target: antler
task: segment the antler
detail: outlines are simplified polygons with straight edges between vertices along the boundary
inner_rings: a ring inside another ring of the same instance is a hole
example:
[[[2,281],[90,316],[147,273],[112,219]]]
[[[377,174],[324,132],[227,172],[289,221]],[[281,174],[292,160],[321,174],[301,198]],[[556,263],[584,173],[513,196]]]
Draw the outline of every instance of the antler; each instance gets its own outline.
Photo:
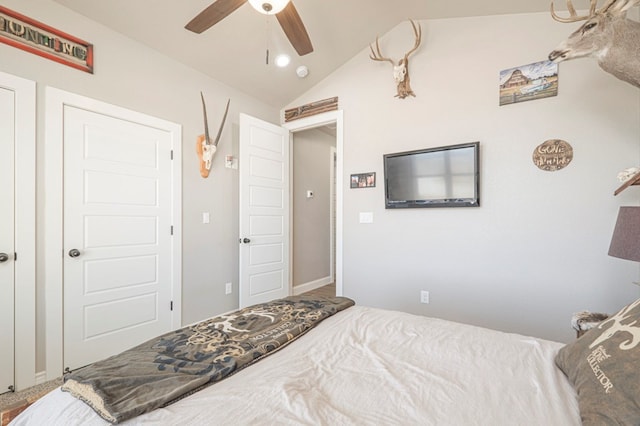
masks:
[[[612,8],[612,12],[616,14],[625,14],[628,10],[637,5],[640,5],[640,0],[623,0],[618,3],[619,2],[613,2],[616,3],[609,6],[613,6]]]
[[[414,47],[404,55],[405,62],[407,60],[409,56],[417,50],[421,43],[421,27],[418,23],[418,27],[416,29],[416,25],[414,21],[410,19],[409,21],[410,21],[414,31],[415,39]]]
[[[563,18],[556,14],[554,8],[554,3],[552,0],[551,7],[551,14],[554,20],[559,22],[566,23],[576,22],[589,19],[597,14],[604,12],[617,2],[617,0],[609,0],[603,7],[598,10],[597,7],[597,0],[590,0],[590,6],[589,15],[583,16],[579,16],[571,0],[567,0],[567,8],[571,16],[567,18]]]
[[[378,37],[376,37],[376,52],[370,44],[371,56],[370,54],[370,59],[377,61],[385,61],[389,62],[393,65],[395,65],[395,62],[391,59],[383,56],[380,51],[379,42]]]
[[[413,48],[407,52],[404,56],[405,62],[409,56],[417,50],[421,43],[421,25],[416,26],[415,22],[413,20],[409,19],[414,31],[415,38],[415,42]],[[383,56],[380,50],[378,37],[376,37],[376,47],[375,52],[371,44],[370,46],[371,54],[370,59],[377,61],[385,61],[389,62],[393,65],[396,65],[394,61],[390,58]]]
[[[200,162],[200,172],[202,177],[207,178],[211,167],[213,157],[215,154],[219,142],[229,109],[230,99],[227,102],[223,118],[215,140],[211,141],[208,126],[207,113],[203,93],[201,92],[201,97],[204,119],[204,126],[205,134],[198,136],[196,144],[196,149]]]
[[[216,147],[218,145],[221,135],[227,116],[229,108],[230,100],[231,99],[228,99],[225,110],[224,115],[221,122],[216,138],[213,143]]]

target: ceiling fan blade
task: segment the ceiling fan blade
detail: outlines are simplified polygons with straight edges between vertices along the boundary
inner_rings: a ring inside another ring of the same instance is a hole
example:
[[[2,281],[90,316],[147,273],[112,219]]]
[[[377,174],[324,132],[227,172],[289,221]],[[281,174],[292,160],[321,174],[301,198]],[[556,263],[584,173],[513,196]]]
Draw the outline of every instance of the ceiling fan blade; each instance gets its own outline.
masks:
[[[314,51],[309,36],[299,15],[295,7],[292,2],[289,2],[287,6],[280,12],[276,16],[285,34],[299,55],[302,56]]]
[[[203,32],[229,15],[238,8],[247,2],[247,0],[217,0],[201,12],[188,23],[185,27],[186,29],[199,34]]]

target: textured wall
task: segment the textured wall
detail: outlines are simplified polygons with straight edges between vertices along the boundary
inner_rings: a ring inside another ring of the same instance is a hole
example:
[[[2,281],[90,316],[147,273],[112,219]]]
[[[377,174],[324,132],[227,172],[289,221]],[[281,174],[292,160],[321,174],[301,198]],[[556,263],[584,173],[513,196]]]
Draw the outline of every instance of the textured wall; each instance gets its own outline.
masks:
[[[394,98],[395,88],[389,64],[370,61],[367,48],[290,106],[338,95],[345,114],[344,155],[344,293],[360,304],[402,310],[557,340],[570,340],[574,335],[569,324],[572,313],[584,309],[613,312],[637,296],[638,264],[606,256],[619,205],[638,205],[640,189],[632,188],[614,198],[617,171],[640,163],[640,90],[601,71],[593,60],[582,59],[560,64],[560,96],[499,107],[498,102],[499,71],[541,60],[577,26],[557,23],[547,13],[421,21],[424,35],[421,48],[410,60],[411,85],[417,97],[401,100]],[[383,177],[382,154],[473,141],[481,142],[481,208],[384,210],[384,185],[365,191],[347,189],[349,173],[376,171],[380,183]],[[563,138],[574,147],[574,162],[559,172],[542,172],[532,162],[533,149],[546,139]],[[404,21],[379,40],[384,54],[398,59],[414,43],[410,25]],[[359,224],[359,212],[373,212],[374,224]],[[430,291],[431,304],[419,303],[420,290]]]

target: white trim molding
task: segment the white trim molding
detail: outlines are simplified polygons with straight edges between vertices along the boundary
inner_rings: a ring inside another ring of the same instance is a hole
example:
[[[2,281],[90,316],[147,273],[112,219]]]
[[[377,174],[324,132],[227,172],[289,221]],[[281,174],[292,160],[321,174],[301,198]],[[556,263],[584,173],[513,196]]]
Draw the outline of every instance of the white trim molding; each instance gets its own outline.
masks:
[[[283,127],[293,133],[335,123],[336,127],[336,149],[337,153],[336,174],[336,245],[335,253],[336,261],[335,271],[336,291],[336,295],[343,296],[343,187],[343,183],[344,173],[343,169],[344,159],[344,116],[342,110],[336,110],[308,117],[282,124]],[[293,134],[290,140],[291,144],[293,140]]]

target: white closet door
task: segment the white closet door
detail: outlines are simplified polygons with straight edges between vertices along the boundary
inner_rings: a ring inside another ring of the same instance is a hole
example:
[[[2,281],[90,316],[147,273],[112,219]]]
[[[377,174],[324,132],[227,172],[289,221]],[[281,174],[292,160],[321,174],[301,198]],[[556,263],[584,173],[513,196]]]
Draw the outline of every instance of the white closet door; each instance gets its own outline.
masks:
[[[15,246],[15,177],[15,93],[11,90],[0,87],[0,326],[0,394],[14,388],[14,364],[15,358],[14,335],[15,331],[14,314],[15,264],[14,260]]]

